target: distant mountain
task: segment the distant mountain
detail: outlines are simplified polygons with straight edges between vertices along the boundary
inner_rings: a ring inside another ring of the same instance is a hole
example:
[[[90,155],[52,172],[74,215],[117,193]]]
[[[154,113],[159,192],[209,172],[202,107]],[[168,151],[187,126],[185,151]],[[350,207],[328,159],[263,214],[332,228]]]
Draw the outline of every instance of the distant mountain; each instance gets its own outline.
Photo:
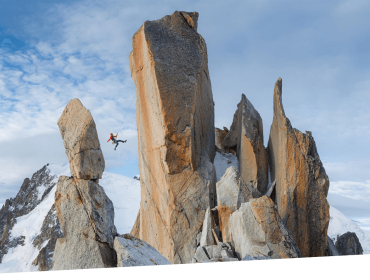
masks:
[[[63,236],[56,213],[54,206],[54,196],[56,188],[56,184],[60,175],[70,176],[69,165],[62,165],[48,164],[32,175],[31,179],[26,178],[23,183],[16,197],[8,199],[0,210],[0,272],[17,272],[43,270],[49,270],[51,267],[51,261],[53,256],[56,239]],[[99,184],[104,187],[106,193],[113,203],[115,211],[115,223],[118,233],[129,233],[135,221],[140,205],[140,181],[116,174],[105,172]]]
[[[22,272],[42,270],[50,270],[56,239],[63,236],[54,206],[54,194],[59,176],[63,175],[70,176],[69,165],[48,164],[33,174],[31,179],[26,178],[15,198],[7,199],[0,211],[0,272]],[[115,212],[115,223],[118,233],[122,234],[130,232],[140,207],[140,184],[139,180],[116,174],[104,172],[103,177],[99,182],[113,203]],[[328,235],[335,240],[337,236],[350,231],[356,233],[364,250],[364,254],[370,254],[370,234],[359,227],[357,223],[347,218],[331,205],[330,210],[330,220]],[[216,152],[215,164],[218,181],[229,167],[238,165],[237,158],[233,155]]]

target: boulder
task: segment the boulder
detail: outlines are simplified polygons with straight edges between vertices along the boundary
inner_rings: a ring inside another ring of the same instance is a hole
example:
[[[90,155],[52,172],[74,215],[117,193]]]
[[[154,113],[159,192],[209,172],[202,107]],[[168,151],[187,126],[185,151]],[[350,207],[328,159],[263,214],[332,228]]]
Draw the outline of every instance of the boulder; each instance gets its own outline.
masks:
[[[64,237],[57,239],[53,259],[53,270],[83,269],[88,268],[94,268],[115,267],[117,262],[116,258],[116,254],[113,248],[113,240],[117,233],[114,224],[114,210],[112,202],[106,195],[103,188],[92,180],[81,180],[70,177],[60,176],[57,185],[57,189],[55,195],[55,207]]]
[[[340,255],[332,239],[328,236],[327,237],[327,256],[336,256]]]
[[[61,133],[69,162],[71,174],[74,178],[87,180],[92,179],[101,179],[105,166],[104,158],[101,150],[95,123],[89,111],[82,104],[79,99],[72,99],[67,105],[58,121],[58,125]]]
[[[326,198],[328,193],[329,185],[329,180],[319,156],[317,152],[316,145],[311,133],[304,134],[298,130],[293,128],[289,120],[285,115],[282,100],[282,81],[280,77],[275,85],[274,96],[274,115],[271,127],[268,147],[269,161],[271,173],[271,181],[277,180],[275,189],[276,195],[275,201],[277,205],[279,214],[283,221],[287,226],[304,257],[324,256],[327,246],[327,232],[329,221],[329,205]]]
[[[117,267],[141,266],[156,265],[165,265],[172,264],[164,257],[154,248],[147,243],[134,236],[130,234],[125,234],[116,236],[114,240],[114,248],[117,254]]]
[[[221,255],[222,250],[222,246],[219,244],[217,245],[213,245],[205,246],[204,248],[208,255],[210,259],[215,258],[222,258],[222,253]]]
[[[252,199],[246,203],[242,203],[241,207],[231,215],[230,221],[232,236],[235,246],[235,251],[239,258],[239,259],[243,259],[248,253],[251,257],[266,256],[276,259],[281,258],[292,258],[301,257],[300,252],[292,237],[280,218],[272,200],[266,196],[256,199]]]
[[[340,255],[359,255],[363,254],[363,249],[355,232],[348,232],[338,237],[335,246],[337,250]]]
[[[198,262],[205,261],[209,260],[209,258],[206,253],[205,249],[203,247],[199,246],[200,247],[197,247],[195,255],[195,258]]]
[[[241,179],[238,170],[232,166],[227,169],[225,173],[221,179],[216,185],[217,194],[219,226],[223,240],[223,242],[231,242],[232,240],[230,222],[229,224],[230,215],[240,207],[241,203],[248,202],[250,199],[260,197],[261,195],[258,190],[255,189],[252,184],[247,184]]]
[[[141,192],[140,217],[140,238],[154,247],[172,263],[190,263],[196,249],[196,237],[202,226],[206,209],[215,206],[215,195],[216,176],[213,162],[215,153],[214,105],[207,59],[207,51],[205,41],[197,31],[198,13],[177,12],[154,21],[146,21],[133,36],[133,49],[129,56],[131,73],[136,87],[137,101],[136,105],[137,119]]]
[[[225,148],[235,149],[236,145],[237,156],[239,160],[239,169],[241,176],[245,182],[253,184],[254,188],[258,189],[262,193],[266,193],[268,182],[268,159],[264,144],[262,120],[258,112],[244,94],[242,94],[242,98],[234,115],[233,123],[223,142]]]

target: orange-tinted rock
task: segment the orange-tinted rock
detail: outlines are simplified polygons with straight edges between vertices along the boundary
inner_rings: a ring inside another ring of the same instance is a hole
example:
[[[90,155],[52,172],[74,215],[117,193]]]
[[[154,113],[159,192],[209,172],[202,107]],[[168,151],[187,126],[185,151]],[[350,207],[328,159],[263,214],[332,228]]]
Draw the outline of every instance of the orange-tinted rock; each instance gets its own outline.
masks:
[[[329,186],[329,180],[318,154],[315,142],[309,131],[305,134],[296,129],[292,128],[290,121],[285,115],[282,103],[282,81],[280,77],[275,85],[274,96],[274,116],[271,128],[268,149],[271,174],[271,181],[276,180],[276,202],[280,216],[289,229],[301,252],[304,257],[324,256],[327,245],[327,230],[329,222],[329,206],[326,199]]]
[[[133,50],[130,55],[131,74],[136,86],[137,100],[137,122],[139,146],[139,166],[141,178],[141,193],[139,237],[150,244],[172,263],[189,263],[196,250],[196,238],[201,229],[206,209],[215,205],[215,192],[216,174],[212,163],[215,155],[214,112],[214,105],[208,69],[207,52],[205,40],[196,32],[198,13],[176,12],[157,21],[146,21],[133,36]]]
[[[237,154],[239,161],[239,170],[242,178],[245,182],[253,184],[255,188],[259,190],[262,194],[266,192],[268,183],[268,159],[264,145],[263,130],[263,125],[262,120],[258,112],[244,94],[242,94],[242,98],[234,115],[233,123],[228,133],[224,139],[223,144],[225,148],[235,149],[236,145]]]
[[[78,98],[69,101],[58,121],[58,125],[63,139],[66,152],[69,162],[71,174],[75,178],[88,180],[93,179],[101,179],[104,171],[105,165],[103,154],[101,150],[95,123],[90,112],[82,104]]]
[[[248,255],[256,258],[260,256],[270,257],[275,259],[284,258],[294,258],[301,257],[301,255],[298,248],[289,232],[279,216],[273,201],[266,196],[260,197],[262,198],[252,199],[246,203],[242,203],[239,209],[232,214],[230,218],[230,222],[233,240],[235,245],[235,251],[238,255],[240,259],[244,259]]]

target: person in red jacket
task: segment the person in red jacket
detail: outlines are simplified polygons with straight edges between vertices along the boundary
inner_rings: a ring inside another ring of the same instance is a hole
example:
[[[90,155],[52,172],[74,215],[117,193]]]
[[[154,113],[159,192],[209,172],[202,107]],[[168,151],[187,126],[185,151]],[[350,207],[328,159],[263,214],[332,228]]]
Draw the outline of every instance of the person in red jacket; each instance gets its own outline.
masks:
[[[112,144],[116,144],[115,148],[113,149],[116,150],[116,149],[119,144],[119,142],[125,143],[127,140],[118,140],[114,139],[117,138],[118,134],[118,132],[116,136],[113,135],[113,133],[110,133],[110,137],[107,142],[110,142],[108,141],[112,140]]]

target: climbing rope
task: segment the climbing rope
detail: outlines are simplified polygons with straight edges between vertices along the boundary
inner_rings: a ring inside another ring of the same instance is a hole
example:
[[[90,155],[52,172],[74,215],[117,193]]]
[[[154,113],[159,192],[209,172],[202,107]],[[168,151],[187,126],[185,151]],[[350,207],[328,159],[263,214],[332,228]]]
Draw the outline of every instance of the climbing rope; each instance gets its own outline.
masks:
[[[124,124],[125,118],[126,120],[127,112],[131,107],[132,103],[135,98],[136,94],[135,96],[135,93],[131,101],[130,105],[126,111],[126,112],[123,119],[121,127],[119,128],[119,132],[121,130]]]

